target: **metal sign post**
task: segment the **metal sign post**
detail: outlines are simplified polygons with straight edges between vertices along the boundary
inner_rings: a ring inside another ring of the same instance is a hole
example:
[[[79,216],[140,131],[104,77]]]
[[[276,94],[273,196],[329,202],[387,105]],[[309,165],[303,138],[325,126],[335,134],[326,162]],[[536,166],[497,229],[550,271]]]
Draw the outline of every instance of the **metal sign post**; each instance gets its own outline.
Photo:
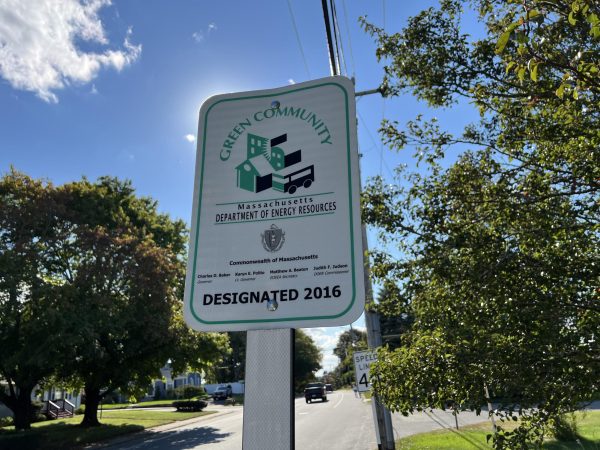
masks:
[[[293,354],[294,330],[288,329],[274,329],[270,330],[248,330],[247,339],[246,362],[246,390],[243,415],[243,450],[256,450],[273,449],[290,450],[294,449],[294,406],[293,383]]]

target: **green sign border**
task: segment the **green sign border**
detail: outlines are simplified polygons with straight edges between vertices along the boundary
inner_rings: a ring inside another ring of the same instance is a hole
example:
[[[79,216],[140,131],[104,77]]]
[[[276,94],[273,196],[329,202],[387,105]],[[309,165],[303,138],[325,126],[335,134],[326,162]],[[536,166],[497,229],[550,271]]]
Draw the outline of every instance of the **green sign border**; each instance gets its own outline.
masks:
[[[191,282],[191,288],[189,300],[190,304],[190,311],[195,319],[199,322],[208,325],[259,323],[318,320],[325,319],[334,319],[342,316],[350,310],[356,300],[356,290],[355,269],[353,213],[352,194],[352,181],[350,135],[350,125],[348,95],[347,91],[343,85],[333,82],[327,82],[322,84],[289,90],[284,92],[235,98],[227,98],[219,100],[209,107],[205,114],[204,119],[202,158],[200,180],[198,196],[198,210],[196,218],[196,226],[193,267]],[[200,223],[200,216],[202,201],[203,180],[205,163],[207,122],[209,113],[213,107],[221,103],[235,101],[280,96],[292,93],[326,86],[334,86],[341,89],[345,98],[347,154],[349,203],[350,217],[349,223],[350,227],[352,279],[352,299],[347,308],[338,314],[326,316],[311,316],[265,319],[210,321],[201,319],[194,309],[194,296],[199,239]]]

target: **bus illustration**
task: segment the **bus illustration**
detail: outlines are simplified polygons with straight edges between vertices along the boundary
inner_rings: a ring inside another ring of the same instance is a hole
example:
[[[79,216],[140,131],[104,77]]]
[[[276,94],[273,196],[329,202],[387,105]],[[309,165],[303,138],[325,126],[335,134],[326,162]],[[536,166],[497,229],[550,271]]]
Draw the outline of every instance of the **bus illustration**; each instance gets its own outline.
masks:
[[[284,175],[273,173],[272,178],[272,188],[281,192],[286,192],[293,195],[299,187],[309,188],[315,179],[314,174],[314,165],[310,165],[300,170]]]

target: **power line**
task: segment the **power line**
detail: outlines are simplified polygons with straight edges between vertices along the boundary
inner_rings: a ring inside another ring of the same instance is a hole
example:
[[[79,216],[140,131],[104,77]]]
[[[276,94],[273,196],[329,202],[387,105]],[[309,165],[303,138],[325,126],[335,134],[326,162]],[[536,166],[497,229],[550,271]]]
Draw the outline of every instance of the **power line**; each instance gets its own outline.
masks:
[[[328,9],[327,4],[327,0],[322,0],[322,6],[324,19],[325,23],[327,42],[330,61],[330,73],[334,76],[338,75],[336,63],[336,58],[334,52],[332,41],[330,22]]]
[[[382,4],[383,26],[384,31],[386,27],[386,0],[382,0]],[[379,173],[381,177],[382,172],[383,156],[383,152],[384,148],[383,144],[383,140],[382,139],[380,146],[380,160]],[[382,124],[385,119],[385,113],[386,101],[384,96],[382,96]]]
[[[347,69],[345,66],[345,61],[343,55],[343,50],[341,36],[339,29],[335,4],[335,0],[330,0],[331,12],[332,17],[333,31],[335,42],[337,56],[338,72],[342,73],[341,72],[342,61],[345,71],[346,76],[347,74]],[[338,44],[338,35],[339,37],[339,47]]]
[[[354,77],[356,72],[355,65],[352,48],[351,38],[349,24],[348,16],[346,7],[345,0],[342,0],[342,3],[345,21],[346,26],[346,30],[348,38],[348,45],[350,53],[352,68],[352,77]]]
[[[290,15],[295,33],[297,41],[300,51],[304,64],[308,77],[308,79],[312,79],[305,55],[302,44],[297,27],[296,22],[291,3],[291,0],[288,0],[287,2]]]
[[[373,147],[370,148],[377,148],[380,146],[379,145],[373,136],[370,130],[361,114],[359,110],[357,108],[357,114],[363,125],[363,126],[372,142],[373,146]],[[381,163],[385,168],[388,172],[392,179],[392,181],[395,177],[392,170],[389,167],[387,163],[383,157],[381,157]]]
[[[340,28],[339,22],[337,18],[337,8],[335,8],[335,4],[334,3],[335,23],[340,42],[341,56],[342,63],[345,71],[346,76],[348,75],[348,71],[346,63],[346,59],[345,54],[343,42],[342,35]]]

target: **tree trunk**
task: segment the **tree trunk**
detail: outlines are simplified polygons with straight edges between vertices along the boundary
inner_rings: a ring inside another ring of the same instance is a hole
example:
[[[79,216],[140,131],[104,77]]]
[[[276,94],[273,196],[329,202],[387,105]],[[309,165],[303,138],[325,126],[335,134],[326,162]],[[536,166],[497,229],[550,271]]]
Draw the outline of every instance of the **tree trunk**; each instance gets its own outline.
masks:
[[[85,390],[85,409],[84,416],[83,420],[80,425],[84,427],[92,427],[101,425],[98,419],[98,408],[101,398],[100,392],[100,388],[85,385],[84,392]]]
[[[24,387],[26,388],[20,388],[18,394],[14,397],[14,402],[7,403],[7,406],[13,411],[14,417],[14,425],[16,430],[26,430],[30,429],[34,411],[31,402],[31,393],[33,388]]]

